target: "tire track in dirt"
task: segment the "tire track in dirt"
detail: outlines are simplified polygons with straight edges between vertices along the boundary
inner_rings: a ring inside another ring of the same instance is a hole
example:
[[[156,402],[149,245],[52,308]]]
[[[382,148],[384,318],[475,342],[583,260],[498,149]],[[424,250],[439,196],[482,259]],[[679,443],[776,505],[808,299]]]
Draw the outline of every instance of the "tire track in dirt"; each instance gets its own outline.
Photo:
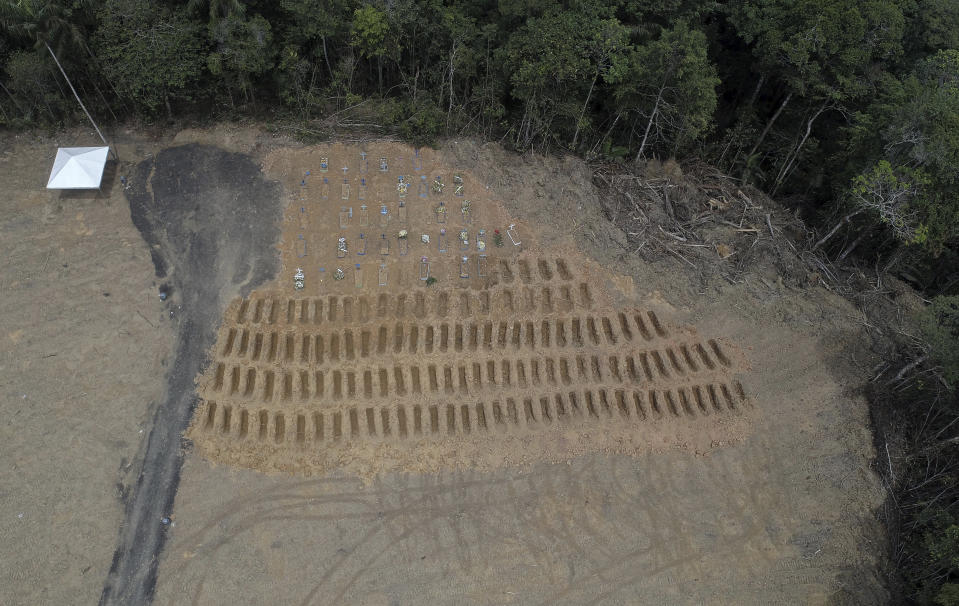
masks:
[[[277,224],[281,213],[278,185],[264,179],[256,164],[247,157],[206,146],[188,145],[164,150],[136,167],[127,195],[133,221],[150,248],[158,279],[167,281],[164,288],[173,295],[167,301],[176,336],[175,358],[168,373],[166,395],[156,410],[145,445],[136,482],[125,505],[125,515],[113,561],[101,595],[100,604],[148,604],[153,598],[160,552],[166,540],[166,529],[159,521],[172,513],[182,463],[181,440],[196,404],[195,378],[203,369],[209,348],[214,343],[222,306],[237,295],[243,296],[275,274],[277,262],[272,248],[279,235]]]
[[[298,483],[296,490],[277,495],[264,491],[223,505],[206,527],[181,540],[178,547],[193,554],[189,559],[172,559],[167,574],[190,589],[193,604],[207,603],[205,579],[231,557],[223,550],[233,543],[247,544],[256,529],[302,523],[321,523],[325,527],[353,527],[358,531],[344,546],[342,555],[325,562],[311,560],[303,573],[312,580],[292,603],[311,604],[341,604],[360,581],[379,568],[385,559],[407,557],[413,553],[429,553],[434,560],[455,563],[466,575],[473,567],[487,565],[478,546],[506,541],[523,547],[525,553],[547,570],[557,551],[582,563],[573,580],[560,575],[550,583],[555,593],[543,603],[594,603],[624,598],[632,585],[644,586],[657,578],[674,578],[678,584],[699,575],[696,568],[706,559],[718,556],[736,559],[745,544],[752,549],[765,548],[764,518],[749,520],[764,510],[750,497],[726,513],[749,522],[741,526],[727,528],[722,536],[721,549],[708,555],[683,541],[691,520],[671,511],[660,511],[649,498],[649,486],[678,495],[681,489],[667,468],[642,471],[644,482],[620,494],[621,475],[633,473],[632,466],[591,459],[570,469],[562,465],[492,480],[477,480],[470,476],[418,480],[411,485],[399,479],[361,491],[342,482],[334,486],[324,481]],[[593,494],[598,480],[602,489],[616,494],[618,511],[631,513],[628,520],[618,519],[615,525],[604,515],[601,503],[583,502],[583,496]],[[704,477],[718,476],[707,483],[712,493],[722,493],[724,463],[718,461]],[[643,540],[637,546],[617,535],[626,527],[642,531]]]
[[[315,522],[334,523],[346,520],[362,520],[369,523],[369,528],[355,540],[345,556],[324,572],[302,603],[336,603],[381,558],[402,542],[435,528],[439,521],[452,530],[463,516],[475,526],[475,537],[467,538],[464,531],[451,531],[456,540],[451,545],[435,536],[427,549],[435,556],[441,556],[455,549],[457,562],[468,569],[473,548],[483,536],[500,540],[506,531],[479,518],[499,515],[526,520],[522,525],[524,538],[531,553],[547,553],[548,547],[539,543],[572,542],[572,533],[558,531],[546,523],[546,517],[539,513],[539,521],[533,520],[523,508],[515,508],[519,494],[511,490],[507,498],[491,499],[488,491],[498,485],[517,487],[525,494],[555,494],[556,489],[548,483],[552,475],[541,478],[534,473],[508,479],[439,481],[434,484],[405,486],[400,489],[383,486],[367,491],[350,491],[331,496],[309,491],[330,484],[325,480],[298,483],[295,489],[305,491],[300,494],[259,494],[230,503],[209,522],[180,545],[190,551],[203,549],[207,556],[205,561],[232,542],[246,540],[244,535],[272,522]],[[333,503],[349,504],[351,510],[359,507],[362,511],[316,515],[297,514],[296,511]],[[569,474],[562,470],[564,479],[555,481],[568,489],[570,480],[579,486],[588,483],[588,469],[578,469]],[[332,597],[328,587],[338,571],[345,568],[351,569]],[[181,559],[173,563],[167,574],[178,576],[194,566]],[[201,575],[193,591],[192,604],[201,604],[205,575]],[[232,531],[211,544],[207,535],[228,526]],[[363,555],[363,549],[381,535],[390,535],[385,544],[372,545]],[[390,534],[390,526],[405,518],[411,521]],[[357,556],[364,560],[358,569],[354,566]],[[314,599],[322,590],[324,599],[320,602]]]
[[[162,601],[201,604],[276,600],[294,604],[491,602],[563,604],[657,602],[766,603],[797,594],[756,584],[779,581],[772,567],[799,561],[791,539],[805,524],[795,511],[810,497],[792,459],[807,458],[795,428],[768,436],[770,408],[778,417],[804,399],[792,393],[806,381],[790,376],[777,392],[751,372],[739,344],[752,345],[767,334],[738,329],[736,341],[709,338],[728,333],[729,323],[702,321],[718,332],[700,335],[694,327],[673,325],[668,303],[652,295],[643,304],[654,308],[655,319],[632,307],[631,289],[562,249],[567,279],[545,250],[495,250],[488,285],[441,279],[429,289],[419,284],[412,263],[391,264],[389,290],[367,274],[362,289],[349,279],[320,281],[317,264],[332,269],[332,226],[314,242],[306,287],[293,297],[285,267],[282,281],[231,303],[199,391],[202,400],[191,431],[202,455],[229,466],[323,474],[358,473],[372,484],[284,479],[196,462],[187,477],[177,536],[163,565]],[[622,415],[618,393],[642,396],[640,409],[651,417],[655,400],[663,419],[640,419],[633,398],[629,420]],[[545,397],[554,423],[533,428],[525,401],[541,414],[540,397]],[[573,317],[579,318],[580,345],[573,340]],[[568,420],[556,421],[558,394]],[[544,444],[543,452],[523,448],[531,440]],[[416,435],[414,406],[419,406],[421,433]],[[773,366],[791,367],[784,353]],[[745,405],[736,410],[724,404],[727,398]],[[424,351],[427,332],[432,331],[431,352]],[[572,391],[582,416],[573,416]],[[301,463],[280,469],[273,461]],[[483,343],[488,321],[491,347]],[[332,438],[339,413],[339,440]],[[535,360],[541,381],[533,382]],[[233,458],[240,449],[251,458]],[[603,456],[623,452],[636,457]]]

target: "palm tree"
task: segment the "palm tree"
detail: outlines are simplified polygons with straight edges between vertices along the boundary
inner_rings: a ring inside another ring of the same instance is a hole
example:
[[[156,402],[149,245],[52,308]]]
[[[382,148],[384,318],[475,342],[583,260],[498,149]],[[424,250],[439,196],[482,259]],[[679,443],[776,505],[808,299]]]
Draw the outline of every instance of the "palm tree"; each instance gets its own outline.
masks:
[[[41,52],[44,47],[50,53],[79,105],[88,118],[103,142],[108,145],[107,141],[80,98],[50,43],[53,43],[62,54],[82,49],[93,56],[85,41],[84,31],[75,23],[73,8],[55,0],[19,0],[15,3],[11,0],[0,0],[0,30],[15,38],[32,40],[35,48]],[[81,11],[78,15],[81,19],[92,4],[91,0],[78,0],[72,5]]]
[[[47,44],[61,55],[81,49],[88,52],[85,33],[79,24],[91,17],[90,9],[95,5],[91,0],[78,0],[70,3],[53,0],[0,0],[0,29],[15,39],[26,39],[32,41],[37,49],[42,50]]]

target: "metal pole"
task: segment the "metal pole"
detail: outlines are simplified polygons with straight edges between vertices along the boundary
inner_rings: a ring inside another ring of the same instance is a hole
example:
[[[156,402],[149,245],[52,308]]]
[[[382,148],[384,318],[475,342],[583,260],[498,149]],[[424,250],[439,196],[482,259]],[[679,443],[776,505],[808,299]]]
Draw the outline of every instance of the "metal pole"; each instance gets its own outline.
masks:
[[[118,157],[114,150],[110,146],[78,95],[65,71],[62,67],[51,47],[45,41],[44,43],[64,77],[80,106],[93,126],[103,142],[110,150],[115,160],[118,161]]]

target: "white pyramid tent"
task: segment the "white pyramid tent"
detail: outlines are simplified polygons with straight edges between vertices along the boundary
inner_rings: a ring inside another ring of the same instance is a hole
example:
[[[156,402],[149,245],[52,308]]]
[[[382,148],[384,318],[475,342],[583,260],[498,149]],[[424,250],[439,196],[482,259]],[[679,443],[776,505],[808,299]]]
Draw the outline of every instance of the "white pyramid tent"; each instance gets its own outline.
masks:
[[[76,147],[74,148],[58,148],[55,160],[47,186],[48,189],[99,189],[110,147]]]

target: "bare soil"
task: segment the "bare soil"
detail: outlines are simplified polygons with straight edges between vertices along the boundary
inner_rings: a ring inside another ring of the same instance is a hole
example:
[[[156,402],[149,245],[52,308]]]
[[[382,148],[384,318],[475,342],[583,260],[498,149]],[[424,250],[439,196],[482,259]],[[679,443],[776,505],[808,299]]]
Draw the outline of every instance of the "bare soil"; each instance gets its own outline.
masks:
[[[876,479],[866,405],[858,390],[875,364],[855,308],[824,289],[703,280],[677,259],[643,260],[631,252],[627,236],[606,220],[588,168],[572,159],[516,157],[495,147],[455,141],[423,157],[423,172],[462,173],[476,215],[469,232],[516,223],[523,247],[489,248],[490,275],[460,279],[453,258],[436,264],[437,284],[418,283],[419,234],[437,231],[432,193],[417,218],[415,183],[409,191],[410,253],[387,260],[387,286],[379,287],[379,272],[363,273],[363,287],[318,276],[335,270],[340,200],[307,198],[317,212],[301,225],[295,217],[306,169],[312,197],[321,157],[329,157],[331,178],[355,149],[339,146],[308,148],[253,129],[225,125],[152,142],[131,133],[120,154],[139,159],[165,148],[195,142],[250,156],[281,189],[286,209],[275,251],[252,246],[253,259],[280,261],[273,280],[244,293],[253,272],[211,270],[216,294],[192,299],[207,323],[197,326],[210,360],[196,367],[198,405],[175,491],[155,586],[158,603],[446,604],[538,604],[709,603],[867,604],[885,600],[877,572],[884,539],[872,513],[884,497]],[[4,407],[23,420],[5,423],[0,448],[18,466],[4,477],[0,601],[7,603],[91,603],[103,591],[127,501],[148,449],[146,435],[175,426],[156,403],[171,401],[163,364],[188,335],[167,315],[177,300],[160,303],[150,250],[137,234],[117,182],[100,197],[74,198],[41,190],[53,145],[44,141],[15,145],[0,171],[15,187],[2,204],[3,251],[16,262],[3,268],[4,300]],[[33,261],[40,251],[79,258],[81,272],[52,274]],[[293,292],[298,235],[308,236],[305,289]],[[370,142],[371,159],[383,155],[413,167],[409,148],[393,145],[381,155]],[[216,188],[239,176],[212,166],[208,178]],[[92,406],[66,393],[97,394]],[[184,233],[201,233],[205,224],[186,222]],[[376,187],[395,186],[393,169]],[[422,393],[412,392],[416,367]],[[30,274],[33,287],[14,277]]]
[[[614,305],[615,277],[571,247],[549,246],[535,225],[511,218],[502,201],[469,171],[444,163],[438,155],[390,143],[274,151],[266,160],[267,173],[290,186],[280,247],[282,268],[275,281],[230,304],[199,391],[204,403],[197,409],[190,436],[201,453],[216,461],[268,471],[316,473],[342,467],[369,478],[388,470],[434,472],[453,467],[479,469],[567,458],[592,451],[634,453],[678,447],[705,454],[718,445],[740,442],[748,432],[754,407],[736,376],[746,363],[738,347],[699,335],[693,327],[672,327],[652,309]],[[304,286],[295,290],[292,278],[299,270]],[[397,183],[412,182],[411,191],[398,192]],[[420,278],[421,269],[435,279],[429,286]]]
[[[158,525],[155,520],[167,520],[173,508],[182,462],[181,439],[196,403],[193,377],[204,367],[223,300],[248,292],[277,270],[272,245],[277,236],[280,209],[276,184],[263,178],[257,166],[245,155],[227,152],[216,147],[191,144],[164,149],[137,164],[125,192],[130,204],[131,218],[150,247],[157,276],[165,281],[160,286],[177,333],[173,365],[167,375],[165,399],[157,409],[146,443],[139,472],[126,512],[110,571],[101,598],[101,605],[149,602],[155,588],[158,557],[166,541],[168,524]]]
[[[145,438],[151,433],[152,417],[165,391],[165,374],[172,364],[173,330],[169,311],[159,298],[150,251],[132,222],[116,166],[110,165],[100,192],[52,192],[44,189],[57,145],[90,144],[80,133],[71,133],[59,139],[7,136],[0,160],[0,257],[0,401],[5,420],[0,426],[0,454],[4,462],[0,476],[0,604],[96,604],[110,567],[131,484],[136,478]],[[122,144],[120,152],[127,160],[146,156],[150,143]]]

